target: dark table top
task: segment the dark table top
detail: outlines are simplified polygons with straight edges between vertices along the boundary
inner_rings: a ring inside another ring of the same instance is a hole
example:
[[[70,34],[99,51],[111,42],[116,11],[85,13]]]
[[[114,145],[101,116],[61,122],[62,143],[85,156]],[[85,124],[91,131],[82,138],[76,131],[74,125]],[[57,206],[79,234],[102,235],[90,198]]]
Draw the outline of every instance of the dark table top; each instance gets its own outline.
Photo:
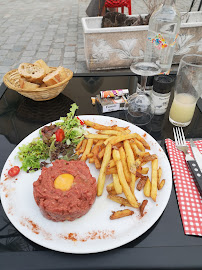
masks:
[[[75,254],[67,254],[49,250],[30,241],[15,229],[6,216],[0,203],[0,269],[101,269],[202,269],[202,241],[201,237],[197,237],[185,235],[183,229],[175,192],[173,187],[170,199],[164,212],[160,218],[148,231],[138,238],[131,242],[123,246],[110,251],[94,254],[77,255]],[[0,89],[0,147],[1,151],[0,160],[0,169],[1,171],[9,155],[18,143],[33,131],[42,126],[53,121],[58,120],[61,116],[65,116],[69,110],[71,103],[76,102],[79,107],[76,115],[93,114],[101,114],[99,106],[91,104],[91,97],[96,95],[101,90],[128,88],[131,94],[137,82],[137,77],[128,75],[120,76],[113,76],[109,74],[85,76],[77,74],[69,83],[63,92],[56,98],[48,101],[36,102],[24,97],[2,85]],[[172,127],[168,120],[169,107],[167,111],[163,116],[154,116],[152,124],[143,128],[148,132],[164,147],[164,139],[169,137],[173,140]],[[186,138],[201,138],[202,130],[202,114],[197,106],[191,125],[184,129]],[[104,115],[125,119],[124,111],[105,113]]]

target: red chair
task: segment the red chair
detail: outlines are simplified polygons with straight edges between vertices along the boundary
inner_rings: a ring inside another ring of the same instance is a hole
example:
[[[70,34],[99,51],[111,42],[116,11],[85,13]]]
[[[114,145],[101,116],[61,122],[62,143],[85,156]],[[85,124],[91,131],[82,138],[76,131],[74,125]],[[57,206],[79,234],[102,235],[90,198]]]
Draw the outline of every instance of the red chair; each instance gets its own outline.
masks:
[[[105,7],[108,8],[117,8],[117,11],[120,6],[121,8],[121,12],[124,13],[124,7],[127,7],[128,9],[128,14],[130,15],[132,14],[131,9],[131,0],[105,0]]]

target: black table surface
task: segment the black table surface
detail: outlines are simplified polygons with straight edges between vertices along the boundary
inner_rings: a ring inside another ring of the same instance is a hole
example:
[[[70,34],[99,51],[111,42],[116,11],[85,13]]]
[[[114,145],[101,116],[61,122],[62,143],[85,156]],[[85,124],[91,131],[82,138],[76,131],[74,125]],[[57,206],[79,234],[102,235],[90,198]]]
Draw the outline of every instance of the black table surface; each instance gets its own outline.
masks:
[[[15,229],[6,216],[6,215],[0,203],[0,269],[94,269],[202,269],[202,241],[201,237],[185,235],[183,229],[175,192],[173,186],[168,204],[164,212],[157,222],[143,235],[129,243],[116,249],[94,254],[86,254],[82,255],[63,253],[47,249],[30,241]],[[68,113],[71,103],[76,102],[79,107],[77,115],[101,114],[99,105],[92,106],[91,99],[102,90],[128,88],[131,94],[137,82],[137,77],[128,75],[122,76],[112,76],[108,74],[101,76],[94,74],[88,76],[78,75],[74,76],[65,89],[59,96],[49,101],[37,102],[24,97],[12,90],[8,89],[3,85],[0,88],[0,170],[2,170],[5,162],[11,152],[19,142],[33,131],[42,126],[53,121],[57,120]],[[169,138],[173,139],[172,126],[168,120],[169,107],[167,111],[163,116],[154,116],[151,124],[143,128],[148,132],[164,147],[164,139]],[[195,112],[192,122],[188,127],[184,128],[186,138],[201,138],[202,130],[202,114],[197,106]],[[125,114],[123,111],[106,113],[104,115],[118,118],[125,119]]]

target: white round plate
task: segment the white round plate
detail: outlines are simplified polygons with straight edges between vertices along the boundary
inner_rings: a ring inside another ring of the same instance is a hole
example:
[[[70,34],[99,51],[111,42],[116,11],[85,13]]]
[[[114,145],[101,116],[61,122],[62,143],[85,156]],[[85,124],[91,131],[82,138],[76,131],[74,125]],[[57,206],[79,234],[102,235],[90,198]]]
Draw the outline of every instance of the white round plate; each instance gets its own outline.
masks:
[[[132,133],[136,132],[145,138],[151,147],[150,153],[158,155],[159,165],[162,169],[162,179],[165,179],[165,186],[158,193],[156,203],[151,199],[144,196],[143,191],[134,190],[139,203],[148,198],[148,203],[145,209],[146,214],[141,217],[138,209],[131,208],[135,213],[131,216],[125,217],[120,219],[112,220],[109,218],[113,211],[122,210],[124,207],[108,199],[106,189],[104,189],[103,196],[97,197],[94,204],[88,213],[84,216],[74,221],[56,222],[51,221],[43,217],[33,197],[33,182],[37,180],[41,172],[40,170],[33,173],[27,173],[21,170],[18,176],[12,178],[8,178],[8,171],[13,165],[21,166],[20,161],[16,157],[19,147],[30,142],[35,138],[39,136],[39,129],[35,131],[25,138],[13,151],[8,158],[2,171],[0,187],[2,204],[5,212],[12,223],[25,237],[40,245],[53,250],[62,252],[80,254],[95,253],[113,249],[123,245],[137,238],[147,231],[159,218],[163,212],[168,202],[170,196],[172,185],[172,175],[169,162],[163,150],[157,142],[151,136],[141,129],[125,121],[110,117],[86,115],[84,116],[78,116],[83,120],[90,120],[105,125],[129,126]],[[97,179],[99,172],[94,165],[87,162],[92,175]],[[109,184],[112,180],[112,176],[107,176],[105,185]],[[95,133],[95,129],[87,128],[89,132]],[[148,174],[151,180],[151,168],[149,163],[150,170]]]

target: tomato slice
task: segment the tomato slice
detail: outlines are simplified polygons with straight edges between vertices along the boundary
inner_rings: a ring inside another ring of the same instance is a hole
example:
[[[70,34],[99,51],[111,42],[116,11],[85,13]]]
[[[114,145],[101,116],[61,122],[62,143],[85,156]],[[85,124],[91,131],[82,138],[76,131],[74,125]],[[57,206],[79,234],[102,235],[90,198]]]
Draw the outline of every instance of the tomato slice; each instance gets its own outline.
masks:
[[[84,125],[84,123],[78,116],[77,118],[80,122],[81,125]]]
[[[60,142],[64,140],[65,136],[63,129],[58,129],[55,133],[56,137],[56,141],[59,141]]]
[[[12,177],[13,177],[19,174],[20,170],[21,169],[17,166],[12,167],[10,170],[9,168],[8,175]]]

